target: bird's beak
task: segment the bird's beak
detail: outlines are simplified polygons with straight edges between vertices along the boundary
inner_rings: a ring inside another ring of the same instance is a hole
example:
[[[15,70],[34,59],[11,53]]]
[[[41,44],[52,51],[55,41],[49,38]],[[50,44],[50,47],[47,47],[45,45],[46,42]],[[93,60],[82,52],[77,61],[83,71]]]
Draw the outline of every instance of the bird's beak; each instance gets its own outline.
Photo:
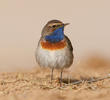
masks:
[[[64,26],[66,26],[70,24],[71,23],[65,23]]]

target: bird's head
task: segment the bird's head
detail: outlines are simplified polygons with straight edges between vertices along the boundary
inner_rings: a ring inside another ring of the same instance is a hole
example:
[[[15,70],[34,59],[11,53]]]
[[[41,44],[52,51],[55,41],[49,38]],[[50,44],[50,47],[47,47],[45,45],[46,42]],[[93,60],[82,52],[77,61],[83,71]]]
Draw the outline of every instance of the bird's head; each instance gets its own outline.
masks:
[[[62,40],[63,40],[64,36],[64,27],[70,23],[68,23],[64,24],[64,23],[58,20],[52,20],[48,22],[44,27],[42,31],[42,35],[45,39],[46,40],[50,42],[58,42]]]

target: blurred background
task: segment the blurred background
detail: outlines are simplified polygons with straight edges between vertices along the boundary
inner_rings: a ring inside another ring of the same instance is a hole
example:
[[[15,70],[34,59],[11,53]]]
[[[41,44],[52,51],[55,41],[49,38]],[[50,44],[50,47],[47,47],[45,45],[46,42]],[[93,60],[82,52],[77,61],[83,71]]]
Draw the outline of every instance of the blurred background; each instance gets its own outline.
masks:
[[[69,37],[72,42],[74,49],[75,59],[75,63],[79,63],[81,58],[82,60],[84,56],[85,56],[98,54],[104,57],[109,58],[110,58],[110,5],[110,1],[108,0],[53,0],[55,1],[49,0],[1,0],[0,3],[0,71],[12,71],[16,69],[28,69],[32,68],[36,66],[35,55],[35,50],[37,46],[38,41],[40,37],[42,28],[49,20],[56,19],[60,20],[66,23],[66,22],[71,24],[69,26],[65,28],[65,34]]]

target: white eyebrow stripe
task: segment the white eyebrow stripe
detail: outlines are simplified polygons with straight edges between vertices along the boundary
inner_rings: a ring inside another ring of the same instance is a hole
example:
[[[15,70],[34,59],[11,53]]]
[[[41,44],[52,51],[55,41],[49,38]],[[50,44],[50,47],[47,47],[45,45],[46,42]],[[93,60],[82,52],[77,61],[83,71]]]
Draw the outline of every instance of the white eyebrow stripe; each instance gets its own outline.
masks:
[[[56,25],[57,26],[58,25],[62,25],[62,23],[52,23],[47,26],[51,26]]]

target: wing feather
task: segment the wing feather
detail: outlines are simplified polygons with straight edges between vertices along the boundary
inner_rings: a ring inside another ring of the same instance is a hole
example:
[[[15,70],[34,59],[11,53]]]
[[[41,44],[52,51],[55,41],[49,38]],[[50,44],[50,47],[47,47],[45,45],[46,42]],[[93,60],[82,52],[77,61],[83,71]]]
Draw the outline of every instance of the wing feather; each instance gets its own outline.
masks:
[[[65,34],[65,39],[67,40],[68,46],[73,53],[73,47],[71,42],[67,36]]]

